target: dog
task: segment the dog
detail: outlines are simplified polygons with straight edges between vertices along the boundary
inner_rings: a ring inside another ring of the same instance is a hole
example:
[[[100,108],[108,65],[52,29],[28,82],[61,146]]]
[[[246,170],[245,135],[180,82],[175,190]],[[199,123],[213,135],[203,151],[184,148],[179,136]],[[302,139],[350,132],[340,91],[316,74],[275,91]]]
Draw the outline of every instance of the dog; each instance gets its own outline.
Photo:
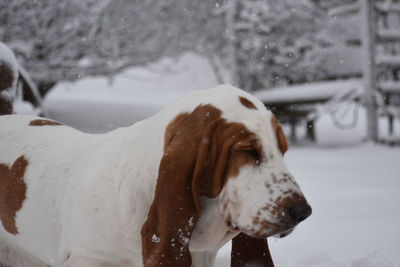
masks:
[[[267,245],[267,237],[286,235],[311,214],[311,209],[298,185],[285,166],[283,156],[289,146],[279,122],[263,104],[246,92],[227,84],[189,94],[147,119],[125,128],[120,128],[105,134],[86,134],[52,120],[22,115],[0,115],[0,263],[15,267],[25,266],[84,267],[135,267],[146,266],[203,267],[212,266],[219,248],[232,239],[232,266],[245,266],[250,263],[256,266],[273,266]]]

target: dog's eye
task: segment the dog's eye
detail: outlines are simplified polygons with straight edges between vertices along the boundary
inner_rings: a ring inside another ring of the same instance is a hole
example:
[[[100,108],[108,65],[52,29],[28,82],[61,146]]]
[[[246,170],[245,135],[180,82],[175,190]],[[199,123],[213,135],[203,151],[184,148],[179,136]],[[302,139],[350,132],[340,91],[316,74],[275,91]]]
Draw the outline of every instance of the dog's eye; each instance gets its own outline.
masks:
[[[259,164],[260,162],[260,155],[258,151],[254,150],[249,150],[247,151],[246,152],[246,153],[252,156],[255,160],[256,164]]]
[[[248,155],[249,155],[254,159],[256,164],[259,164],[261,160],[261,158],[260,154],[254,147],[250,146],[248,147],[242,147],[240,150],[240,152],[245,153]]]

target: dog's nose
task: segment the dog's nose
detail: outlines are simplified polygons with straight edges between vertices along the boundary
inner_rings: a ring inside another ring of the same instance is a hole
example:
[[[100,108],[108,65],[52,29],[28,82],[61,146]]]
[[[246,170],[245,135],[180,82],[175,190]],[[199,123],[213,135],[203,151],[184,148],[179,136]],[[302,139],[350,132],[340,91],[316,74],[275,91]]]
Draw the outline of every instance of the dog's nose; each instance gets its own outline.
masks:
[[[311,207],[305,202],[303,202],[288,208],[289,213],[296,224],[299,223],[304,220],[311,215],[312,211]]]

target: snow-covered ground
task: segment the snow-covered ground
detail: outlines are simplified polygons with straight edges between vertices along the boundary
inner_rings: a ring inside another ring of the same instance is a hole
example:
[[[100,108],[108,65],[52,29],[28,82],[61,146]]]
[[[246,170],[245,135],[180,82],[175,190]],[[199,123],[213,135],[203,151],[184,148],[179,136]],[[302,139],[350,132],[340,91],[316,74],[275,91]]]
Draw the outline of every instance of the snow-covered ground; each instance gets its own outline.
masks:
[[[271,251],[277,267],[400,267],[400,147],[389,147],[363,142],[366,132],[365,111],[357,105],[351,104],[340,109],[336,115],[341,122],[351,124],[352,120],[357,118],[357,126],[351,129],[341,130],[334,126],[330,115],[324,113],[316,123],[318,143],[305,146],[293,146],[285,156],[288,167],[296,178],[313,208],[313,215],[304,222],[289,236],[283,239],[270,238]],[[74,83],[59,85],[46,99],[45,106],[51,117],[82,130],[90,132],[103,132],[119,126],[129,125],[136,120],[150,115],[179,96],[189,91],[213,86],[216,82],[209,65],[193,55],[188,55],[176,62],[175,68],[167,69],[169,64],[150,67],[150,69],[132,69],[116,77],[113,83],[109,84],[105,78],[87,79]],[[230,244],[221,249],[217,259],[216,267],[229,267]],[[385,120],[380,120],[381,131],[385,136],[387,127]],[[397,120],[395,131],[400,134],[400,126]],[[163,73],[154,75],[154,71]],[[165,76],[166,67],[169,74]]]

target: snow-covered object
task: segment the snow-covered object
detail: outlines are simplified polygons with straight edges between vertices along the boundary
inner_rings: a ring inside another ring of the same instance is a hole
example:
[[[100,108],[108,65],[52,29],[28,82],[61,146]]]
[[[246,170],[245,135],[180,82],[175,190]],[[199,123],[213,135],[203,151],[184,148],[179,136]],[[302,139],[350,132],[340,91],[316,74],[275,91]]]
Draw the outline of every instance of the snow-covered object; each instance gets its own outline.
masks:
[[[349,13],[354,13],[359,11],[359,4],[356,2],[351,4],[338,6],[330,9],[328,11],[328,15],[331,16],[338,16],[345,15]]]
[[[14,54],[10,48],[4,44],[5,43],[0,42],[0,92],[1,96],[10,98],[12,97],[16,87],[18,75],[18,65]]]
[[[396,29],[379,29],[377,32],[378,35],[380,39],[387,40],[393,40],[395,41],[400,39],[400,30]]]
[[[361,75],[362,71],[362,61],[363,51],[358,47],[353,47],[341,45],[336,45],[331,47],[327,48],[316,49],[308,54],[301,63],[301,64],[305,69],[309,69],[313,71],[314,75],[317,73],[321,73],[322,77],[331,78],[343,78],[356,77]]]
[[[378,83],[379,88],[383,91],[389,93],[399,93],[400,91],[400,82],[396,81],[384,81],[386,82],[382,82]]]
[[[352,80],[339,81],[323,82],[319,82],[307,84],[270,89],[266,89],[257,92],[253,94],[263,102],[268,104],[279,103],[292,103],[308,101],[316,101],[327,100],[335,95],[339,94],[353,90],[362,86],[362,80],[358,79],[350,79]]]
[[[391,67],[399,67],[400,65],[400,55],[392,55],[378,54],[376,58],[376,63],[378,64],[382,64]]]
[[[178,98],[192,91],[211,87],[217,85],[216,77],[208,61],[201,57],[192,53],[188,53],[177,59],[164,59],[144,67],[134,67],[114,76],[112,81],[104,77],[89,77],[73,82],[62,82],[58,84],[47,94],[43,104],[43,109],[49,117],[83,131],[93,133],[106,132],[118,127],[128,126],[137,121],[147,118]]]

